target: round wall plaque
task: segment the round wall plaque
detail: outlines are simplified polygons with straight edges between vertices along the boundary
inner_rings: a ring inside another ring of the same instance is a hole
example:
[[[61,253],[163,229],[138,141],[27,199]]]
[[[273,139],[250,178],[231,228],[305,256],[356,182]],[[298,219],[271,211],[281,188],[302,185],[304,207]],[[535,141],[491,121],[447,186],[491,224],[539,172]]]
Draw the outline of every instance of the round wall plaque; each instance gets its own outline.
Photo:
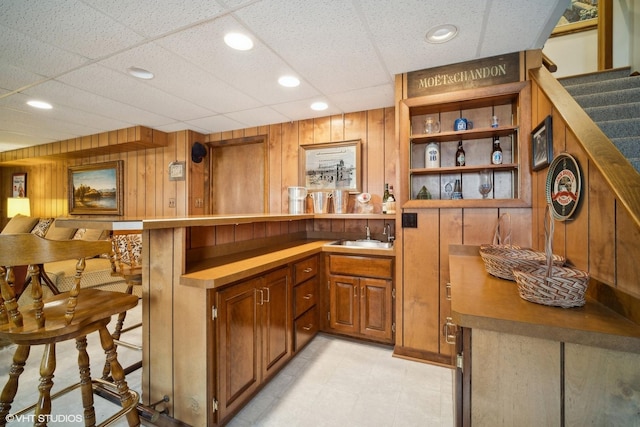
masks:
[[[552,161],[547,175],[546,186],[546,195],[547,203],[551,204],[553,217],[561,221],[569,219],[573,214],[578,206],[581,194],[582,180],[581,172],[578,164],[574,157],[565,153],[561,153]]]

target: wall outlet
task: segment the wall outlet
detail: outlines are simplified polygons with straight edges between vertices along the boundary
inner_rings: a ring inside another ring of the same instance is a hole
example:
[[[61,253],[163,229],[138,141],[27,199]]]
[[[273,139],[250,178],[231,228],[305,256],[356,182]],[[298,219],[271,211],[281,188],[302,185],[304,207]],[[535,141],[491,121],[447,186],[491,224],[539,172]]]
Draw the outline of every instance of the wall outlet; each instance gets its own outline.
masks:
[[[202,208],[203,206],[203,199],[201,198],[196,198],[195,201],[195,207],[198,208]]]
[[[174,198],[169,198],[169,208],[175,208],[176,206],[176,199]]]

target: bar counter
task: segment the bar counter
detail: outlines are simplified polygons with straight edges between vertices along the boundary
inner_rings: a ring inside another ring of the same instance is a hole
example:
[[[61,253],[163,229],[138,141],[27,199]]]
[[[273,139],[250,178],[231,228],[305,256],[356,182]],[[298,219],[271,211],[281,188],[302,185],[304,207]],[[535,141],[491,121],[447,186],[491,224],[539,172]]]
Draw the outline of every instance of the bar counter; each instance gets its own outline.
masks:
[[[527,301],[519,297],[517,283],[494,277],[487,273],[477,246],[453,245],[450,248],[450,262],[452,305],[452,316],[455,323],[462,327],[475,328],[564,342],[586,345],[626,352],[640,353],[640,325],[636,324],[596,301],[588,299],[583,307],[565,308],[547,306]]]

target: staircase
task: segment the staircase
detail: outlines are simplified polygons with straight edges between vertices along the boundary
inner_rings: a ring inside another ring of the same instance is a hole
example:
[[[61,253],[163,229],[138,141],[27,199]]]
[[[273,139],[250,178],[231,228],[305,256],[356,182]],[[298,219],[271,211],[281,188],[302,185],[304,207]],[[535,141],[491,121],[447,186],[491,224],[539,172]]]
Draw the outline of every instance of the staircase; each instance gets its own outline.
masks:
[[[558,79],[577,102],[630,162],[640,174],[640,75],[635,74],[631,76],[630,68],[626,67],[595,73]]]

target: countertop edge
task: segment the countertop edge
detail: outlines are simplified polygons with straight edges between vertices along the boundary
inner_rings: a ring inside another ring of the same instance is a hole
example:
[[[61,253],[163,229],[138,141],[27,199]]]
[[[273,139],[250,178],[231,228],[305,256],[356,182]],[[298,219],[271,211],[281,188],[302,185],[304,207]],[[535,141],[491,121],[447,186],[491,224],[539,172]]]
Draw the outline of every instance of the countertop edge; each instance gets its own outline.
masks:
[[[479,256],[477,247],[457,245],[450,247],[450,263],[452,290],[451,310],[453,321],[461,327],[482,329],[519,335],[627,352],[640,353],[640,326],[618,314],[598,302],[588,299],[585,307],[568,309],[540,305],[524,300],[519,296],[516,283],[493,277],[487,273]]]
[[[307,242],[284,249],[242,259],[218,266],[184,274],[180,278],[180,285],[206,289],[216,289],[261,274],[278,267],[317,254],[325,252],[369,256],[395,257],[395,249],[349,248],[330,244],[334,241],[326,240],[319,240],[312,242]]]

